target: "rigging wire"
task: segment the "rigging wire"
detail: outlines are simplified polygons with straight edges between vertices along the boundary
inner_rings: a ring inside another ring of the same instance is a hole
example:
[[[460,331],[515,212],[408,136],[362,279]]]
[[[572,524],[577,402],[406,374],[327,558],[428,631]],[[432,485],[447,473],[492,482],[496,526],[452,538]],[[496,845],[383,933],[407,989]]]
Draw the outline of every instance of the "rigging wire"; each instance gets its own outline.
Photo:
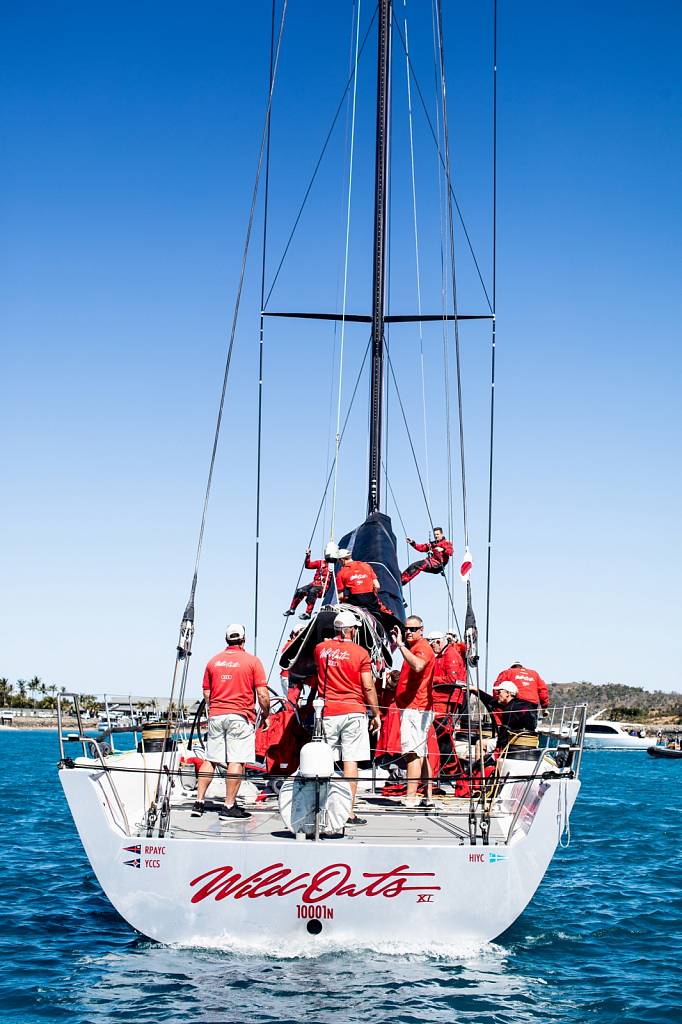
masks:
[[[332,432],[334,401],[334,370],[336,363],[336,356],[339,326],[338,320],[334,320],[333,327],[333,341],[329,367],[329,399],[327,421],[327,438],[325,462],[325,478],[329,474],[332,456],[332,441],[334,436]],[[352,78],[355,29],[355,20],[357,12],[357,6],[354,0],[349,42],[348,65],[349,82]],[[346,102],[346,110],[343,153],[347,153],[349,148],[350,128],[350,106]],[[327,514],[328,498],[325,494],[325,499],[321,527],[321,545],[323,548],[327,535]],[[345,158],[342,164],[341,197],[340,211],[342,216],[344,205],[343,199],[345,194],[346,163]],[[336,294],[336,301],[335,308],[338,308],[341,286],[341,280],[340,267],[337,267]]]
[[[334,540],[336,511],[340,439],[342,393],[347,302],[349,249],[354,160],[358,70],[360,47],[361,0],[358,0],[355,53],[353,76],[353,82],[348,192],[347,205],[343,287],[341,330],[339,352],[339,369],[334,470],[330,532],[330,540]]]
[[[348,79],[342,95],[335,112],[333,119],[302,200],[271,284],[266,296],[265,303],[266,309],[277,281],[302,215],[338,119],[348,92],[353,82],[353,74],[351,73]],[[362,54],[377,15],[377,9],[375,9],[359,49],[358,60]]]
[[[487,690],[489,653],[490,603],[492,542],[493,474],[495,409],[496,330],[496,289],[497,267],[497,49],[498,37],[497,0],[493,0],[493,32],[492,77],[493,92],[492,133],[493,176],[492,187],[493,224],[492,237],[492,307],[493,317],[491,329],[490,433],[488,491],[488,518],[487,551],[485,640],[484,673],[484,685]]]
[[[265,153],[273,94],[276,80],[288,0],[283,0],[282,10],[270,89],[268,99],[255,180],[253,189],[249,216],[242,257],[238,286],[233,315],[216,425],[205,494],[194,569],[195,578],[198,571],[203,541],[207,511],[223,414],[226,393],[233,352],[245,276],[246,267],[254,220],[260,179]]]
[[[444,51],[442,16],[442,0],[437,1],[437,20],[440,68],[441,97],[443,117],[443,127],[445,150],[445,173],[448,186],[447,196],[448,200],[448,219],[451,265],[451,281],[453,305],[453,311],[457,317],[458,307],[455,262],[454,222],[452,196],[454,191],[451,186],[452,172],[450,155]],[[454,323],[455,353],[458,409],[460,453],[464,537],[465,549],[469,546],[465,455],[462,386],[462,379],[459,322],[455,318]]]
[[[180,712],[172,713],[179,668],[182,664],[176,709],[183,708],[187,681],[192,638],[194,630],[194,602],[209,501],[235,339],[248,256],[254,221],[259,186],[266,147],[269,120],[284,29],[288,0],[283,0],[282,10],[272,74],[247,227],[243,249],[238,286],[236,295],[219,405],[205,492],[189,600],[184,613],[176,655],[170,693],[169,712],[166,727],[166,738],[171,733]],[[162,757],[159,766],[155,794],[147,814],[147,835],[151,834],[157,815],[157,807],[160,802],[161,814],[161,828],[169,805],[170,793],[170,775],[166,774],[166,786],[162,796],[162,785],[167,768]],[[177,754],[174,750],[171,754],[171,769],[175,763]]]
[[[417,210],[415,160],[414,153],[413,118],[410,73],[407,0],[403,0],[404,14],[404,29],[405,39],[407,103],[411,176],[414,244],[415,250],[416,285],[417,295],[419,339],[421,383],[425,462],[426,491],[430,503],[430,481],[428,435],[427,427],[423,324],[421,320],[422,307],[419,240]]]
[[[454,537],[451,424],[449,372],[449,350],[448,323],[445,317],[448,310],[448,302],[447,263],[443,241],[446,234],[446,206],[442,179],[443,175],[442,161],[437,160],[440,228],[439,244],[441,277],[441,300],[443,319],[441,324],[443,363],[443,377],[446,430],[447,490],[447,509],[448,537]],[[435,106],[436,138],[437,148],[440,153],[441,147],[438,66],[438,55],[436,23],[435,0],[432,0],[431,9]],[[454,587],[454,561],[448,568],[451,586]],[[448,608],[448,625],[450,625],[450,612]]]
[[[360,366],[341,431],[340,444],[343,439],[354,403],[371,346],[371,336],[365,349],[362,362]],[[328,490],[333,476],[334,466],[332,465],[328,475],[322,496],[311,532],[309,547],[312,542],[321,515]],[[269,681],[278,656],[283,637],[288,624],[286,620],[275,648],[275,653],[268,674],[267,680]],[[301,567],[294,589],[298,589],[303,572],[303,567]]]
[[[434,525],[426,492],[408,422],[390,354],[390,348],[387,344],[386,350],[388,365],[393,380],[394,388],[397,397],[416,471],[431,530],[433,531]],[[451,591],[446,575],[443,572],[442,577],[445,583],[449,601],[458,631],[460,628],[458,622]]]
[[[466,224],[451,181],[448,181],[448,188],[451,199],[454,205],[466,239],[467,243],[488,307],[492,313],[492,305]],[[436,135],[414,67],[410,60],[409,64],[411,73],[429,129],[436,145],[439,158],[445,169],[445,159]],[[394,13],[394,23],[404,51],[405,49],[405,41]]]
[[[259,349],[257,429],[257,462],[256,485],[254,597],[254,654],[257,655],[258,643],[258,612],[259,590],[260,539],[261,485],[262,471],[262,425],[263,401],[264,328],[264,317],[263,308],[265,285],[269,189],[271,126],[271,111],[269,107],[267,117],[263,225],[260,300]],[[275,14],[276,0],[272,0],[269,70],[269,92],[272,88],[274,49]]]

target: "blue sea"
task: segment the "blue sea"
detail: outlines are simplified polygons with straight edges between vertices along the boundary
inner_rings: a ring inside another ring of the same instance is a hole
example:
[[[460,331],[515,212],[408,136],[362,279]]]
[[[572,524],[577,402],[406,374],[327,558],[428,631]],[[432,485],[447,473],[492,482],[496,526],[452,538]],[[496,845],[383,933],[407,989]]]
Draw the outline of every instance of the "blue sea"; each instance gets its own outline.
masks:
[[[236,1022],[427,1022],[607,1024],[656,1024],[679,1020],[682,1003],[682,907],[679,830],[682,762],[655,761],[642,753],[587,752],[583,762],[583,788],[572,816],[570,847],[558,851],[542,885],[525,914],[495,944],[445,955],[426,950],[408,955],[398,950],[360,948],[302,958],[217,951],[165,948],[138,937],[113,911],[94,879],[72,823],[56,776],[57,740],[55,732],[0,733],[0,798],[3,846],[0,1021],[15,1024],[66,1020],[70,1024]]]

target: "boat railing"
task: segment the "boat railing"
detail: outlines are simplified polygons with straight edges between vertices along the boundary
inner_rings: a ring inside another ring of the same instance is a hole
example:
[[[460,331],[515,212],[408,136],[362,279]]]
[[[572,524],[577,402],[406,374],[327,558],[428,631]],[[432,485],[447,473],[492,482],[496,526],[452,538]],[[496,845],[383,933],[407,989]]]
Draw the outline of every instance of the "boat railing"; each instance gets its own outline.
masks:
[[[460,758],[456,771],[443,771],[445,754],[440,754],[439,769],[432,780],[437,788],[447,785],[446,796],[461,796],[459,800],[441,800],[436,811],[443,820],[452,819],[455,839],[467,836],[471,842],[509,842],[517,829],[529,826],[550,780],[579,777],[587,708],[583,705],[551,707],[541,714],[537,732],[537,744],[505,751],[497,761],[493,773],[481,772],[481,747],[479,733],[469,735],[469,758]],[[86,733],[78,693],[65,693],[58,696],[57,711],[61,760],[70,766],[75,763],[65,755],[65,742],[81,743],[83,757],[94,762],[93,767],[106,773],[116,806],[129,834],[128,816],[116,782],[116,772],[141,772],[158,778],[162,772],[168,784],[168,808],[179,806],[169,797],[177,782],[176,796],[187,797],[196,782],[194,765],[187,763],[187,755],[201,757],[201,720],[190,728],[187,722],[174,723],[169,746],[161,749],[161,764],[134,766],[106,756],[113,751],[113,735],[130,732],[135,736],[134,750],[145,750],[145,744],[137,741],[138,724],[112,726],[94,736]],[[369,797],[374,813],[395,812],[396,803],[373,801],[382,796],[384,784],[404,785],[404,773],[400,769],[400,754],[395,754],[392,762],[385,757],[372,761],[370,771],[364,774],[361,791]],[[248,778],[274,798],[290,772],[266,771],[264,766],[255,766],[246,772]],[[76,732],[70,733],[63,728],[65,708],[71,703],[78,727]],[[198,743],[189,743],[188,736],[198,734]],[[172,827],[168,817],[164,826],[165,833]],[[225,777],[225,771],[218,769],[217,777]],[[460,825],[454,824],[457,817],[464,818]]]

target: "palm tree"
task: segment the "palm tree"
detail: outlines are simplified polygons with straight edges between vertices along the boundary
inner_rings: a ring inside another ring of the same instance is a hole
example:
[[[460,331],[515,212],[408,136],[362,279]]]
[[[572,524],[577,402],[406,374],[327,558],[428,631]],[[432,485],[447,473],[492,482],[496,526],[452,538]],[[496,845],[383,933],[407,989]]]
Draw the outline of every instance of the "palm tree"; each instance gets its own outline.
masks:
[[[17,681],[17,685],[19,700],[18,707],[24,707],[26,704],[27,684],[26,680],[20,679]]]
[[[33,695],[33,704],[35,709],[36,703],[35,696],[37,692],[39,692],[42,685],[42,682],[39,677],[35,676],[30,681],[28,685],[28,689]]]
[[[80,696],[80,704],[87,713],[89,717],[96,717],[100,709],[100,703],[94,695],[90,694],[84,694]]]
[[[12,687],[9,681],[5,676],[0,679],[0,703],[3,707],[8,704]]]

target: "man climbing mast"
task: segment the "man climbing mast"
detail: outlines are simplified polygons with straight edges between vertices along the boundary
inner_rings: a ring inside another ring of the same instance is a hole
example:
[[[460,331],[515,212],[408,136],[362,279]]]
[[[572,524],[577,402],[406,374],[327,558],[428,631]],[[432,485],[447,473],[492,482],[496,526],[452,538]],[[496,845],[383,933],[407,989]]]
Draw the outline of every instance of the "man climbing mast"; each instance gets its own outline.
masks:
[[[324,559],[316,560],[311,559],[311,549],[307,549],[304,564],[306,569],[316,570],[310,583],[297,588],[293,597],[290,607],[283,613],[284,617],[294,615],[297,607],[305,597],[306,603],[305,612],[301,614],[300,619],[310,619],[317,600],[326,594],[331,584],[333,575],[333,566]]]
[[[433,532],[434,540],[423,543],[418,543],[407,536],[406,542],[419,552],[428,552],[426,557],[410,564],[401,574],[401,582],[403,586],[409,583],[421,572],[436,574],[443,571],[453,553],[453,544],[445,538],[442,528],[435,526]]]

